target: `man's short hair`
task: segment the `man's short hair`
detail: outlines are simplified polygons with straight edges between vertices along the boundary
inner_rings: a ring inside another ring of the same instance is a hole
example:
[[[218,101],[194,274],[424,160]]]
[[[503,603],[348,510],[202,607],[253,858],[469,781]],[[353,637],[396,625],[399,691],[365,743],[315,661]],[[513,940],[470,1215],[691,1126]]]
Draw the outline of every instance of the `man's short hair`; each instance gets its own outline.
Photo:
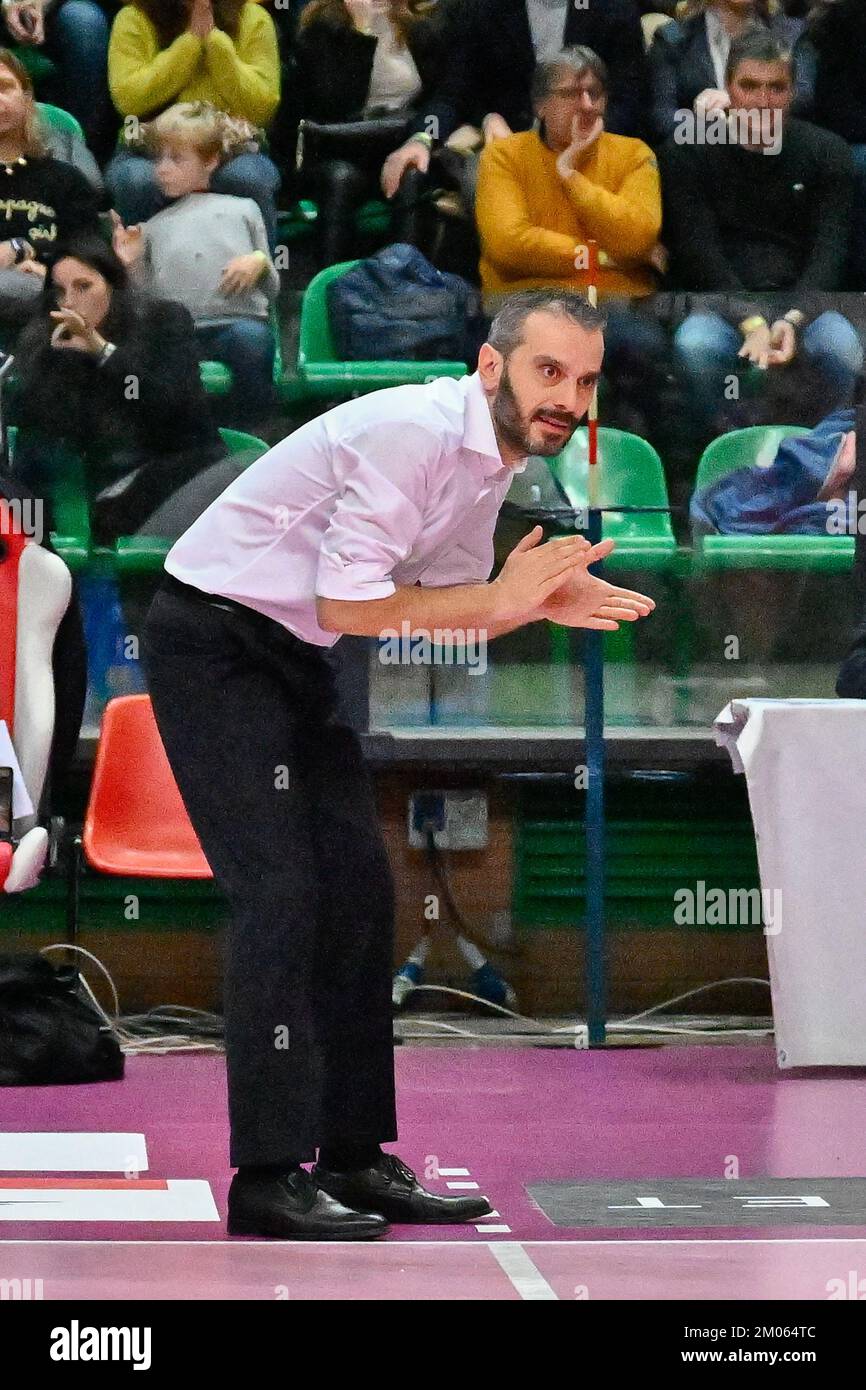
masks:
[[[588,332],[604,329],[606,320],[604,313],[590,304],[588,299],[577,291],[550,289],[533,289],[515,292],[505,299],[494,318],[486,340],[507,359],[523,340],[525,323],[530,314],[541,311],[567,318]]]
[[[590,47],[583,45],[574,45],[562,50],[552,58],[537,64],[534,70],[531,81],[531,99],[534,106],[547,97],[554,83],[557,72],[563,68],[568,68],[578,77],[588,70],[596,77],[606,93],[609,85],[608,69],[601,57]]]
[[[739,65],[746,61],[752,61],[764,63],[783,63],[787,66],[792,84],[795,77],[795,62],[793,50],[790,44],[760,28],[749,29],[733,40],[730,47],[725,73],[725,83],[730,83]]]

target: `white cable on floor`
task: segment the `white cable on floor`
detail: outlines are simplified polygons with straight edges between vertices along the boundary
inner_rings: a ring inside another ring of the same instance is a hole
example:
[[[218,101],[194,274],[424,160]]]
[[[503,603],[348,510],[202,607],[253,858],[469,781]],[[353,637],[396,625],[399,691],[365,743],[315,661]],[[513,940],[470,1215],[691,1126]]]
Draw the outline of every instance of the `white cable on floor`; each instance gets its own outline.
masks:
[[[91,952],[79,946],[57,943],[42,948],[40,954],[58,950],[71,950],[81,954],[98,966],[111,990],[115,1013],[112,1019],[100,1005],[84,975],[79,972],[81,982],[99,1015],[118,1037],[123,1052],[130,1054],[205,1051],[222,1053],[225,1045],[219,1040],[171,1033],[151,1035],[134,1032],[136,1025],[143,1026],[147,1020],[185,1023],[184,1018],[172,1017],[172,1013],[193,1015],[214,1029],[222,1028],[222,1018],[214,1013],[184,1005],[164,1004],[142,1013],[121,1017],[118,992],[111,974],[101,960]],[[685,1027],[679,1024],[640,1024],[640,1020],[693,996],[724,985],[743,983],[759,984],[769,987],[769,981],[754,977],[731,977],[694,988],[621,1021],[608,1024],[606,1030],[609,1035],[629,1033],[703,1037],[740,1036],[763,1037],[772,1035],[772,1029],[756,1027],[722,1029]],[[426,984],[415,986],[412,992],[436,992],[467,1000],[521,1023],[530,1025],[537,1035],[544,1037],[577,1035],[587,1027],[585,1023],[555,1027],[463,990],[439,985]],[[406,1015],[412,1024],[439,1030],[443,1033],[469,1040],[491,1041],[492,1034],[473,1034],[443,1020],[425,1018],[420,1015]]]

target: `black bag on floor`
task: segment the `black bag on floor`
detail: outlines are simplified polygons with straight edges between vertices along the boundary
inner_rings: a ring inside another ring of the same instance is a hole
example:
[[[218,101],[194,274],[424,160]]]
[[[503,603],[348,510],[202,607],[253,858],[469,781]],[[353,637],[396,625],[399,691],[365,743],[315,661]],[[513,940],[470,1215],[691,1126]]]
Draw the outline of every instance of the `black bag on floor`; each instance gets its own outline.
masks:
[[[88,1001],[80,995],[75,967],[55,967],[40,955],[0,954],[0,1085],[13,1086],[85,1083],[123,1078],[124,1060],[118,1041]]]

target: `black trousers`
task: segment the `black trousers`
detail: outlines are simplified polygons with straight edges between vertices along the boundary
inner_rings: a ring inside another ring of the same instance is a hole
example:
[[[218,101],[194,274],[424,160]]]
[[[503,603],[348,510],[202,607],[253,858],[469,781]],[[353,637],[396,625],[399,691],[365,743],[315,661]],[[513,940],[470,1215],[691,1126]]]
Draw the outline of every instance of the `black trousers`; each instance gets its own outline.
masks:
[[[321,649],[302,641],[272,620],[241,605],[218,608],[168,577],[154,599],[143,631],[142,652],[156,719],[181,795],[218,884],[232,906],[224,973],[224,1005],[232,1166],[313,1160],[316,1146],[381,1142],[396,1139],[391,998],[394,904],[392,876],[377,818],[373,792],[356,733],[335,720],[336,692],[331,668]]]

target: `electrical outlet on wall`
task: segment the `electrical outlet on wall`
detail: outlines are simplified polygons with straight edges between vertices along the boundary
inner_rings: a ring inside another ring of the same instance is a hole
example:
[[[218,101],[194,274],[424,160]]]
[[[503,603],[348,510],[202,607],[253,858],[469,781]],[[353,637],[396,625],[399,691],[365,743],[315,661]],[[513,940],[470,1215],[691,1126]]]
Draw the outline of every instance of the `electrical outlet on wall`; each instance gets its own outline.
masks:
[[[442,791],[421,791],[410,794],[408,809],[409,847],[423,849],[427,844],[427,834],[432,829],[436,848],[456,850],[480,850],[488,846],[488,819],[487,796],[483,791],[446,790]]]

